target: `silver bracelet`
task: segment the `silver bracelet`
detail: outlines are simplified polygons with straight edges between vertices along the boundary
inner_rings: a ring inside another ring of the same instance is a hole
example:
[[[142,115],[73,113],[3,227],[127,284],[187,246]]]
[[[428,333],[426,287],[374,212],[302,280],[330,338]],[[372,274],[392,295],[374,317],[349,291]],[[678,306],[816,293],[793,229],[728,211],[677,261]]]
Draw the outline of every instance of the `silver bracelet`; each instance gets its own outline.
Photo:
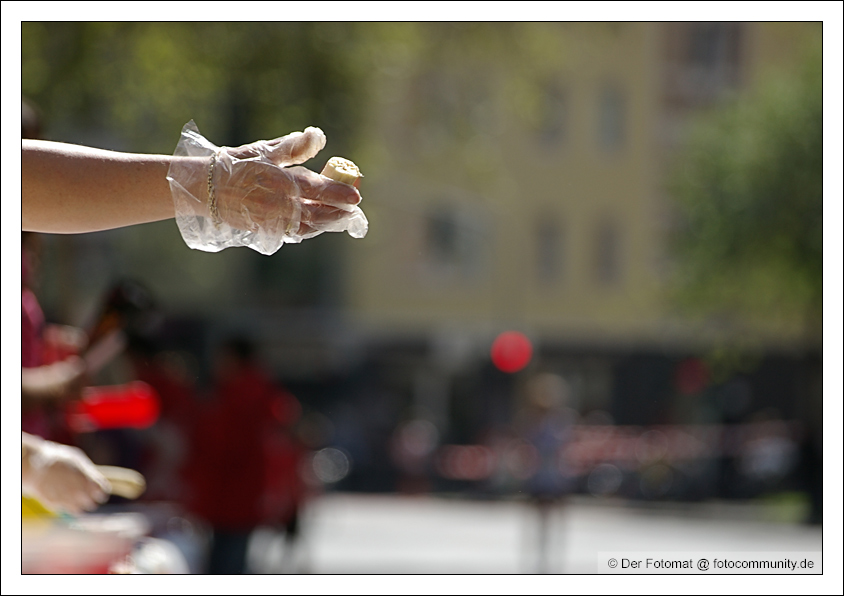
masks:
[[[207,180],[208,198],[208,206],[212,221],[215,227],[219,228],[220,224],[222,223],[217,204],[216,190],[213,183],[214,170],[220,150],[212,155],[209,167]]]

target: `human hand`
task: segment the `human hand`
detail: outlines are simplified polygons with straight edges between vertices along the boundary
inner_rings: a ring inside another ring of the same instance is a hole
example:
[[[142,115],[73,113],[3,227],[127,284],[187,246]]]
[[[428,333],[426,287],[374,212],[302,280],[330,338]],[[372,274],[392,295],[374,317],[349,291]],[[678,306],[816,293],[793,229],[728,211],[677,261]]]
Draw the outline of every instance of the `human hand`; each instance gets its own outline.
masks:
[[[225,147],[218,149],[202,137],[191,122],[185,127],[176,155],[210,156],[210,161],[190,162],[174,161],[169,177],[173,192],[177,223],[187,244],[193,248],[215,252],[231,246],[247,246],[264,254],[272,254],[285,243],[297,243],[327,231],[347,231],[354,237],[364,237],[369,223],[358,206],[362,197],[354,187],[334,181],[298,165],[316,156],[327,142],[321,129],[312,127],[269,141],[260,141],[234,148]]]
[[[255,230],[263,228],[269,235],[308,238],[324,231],[330,231],[349,215],[348,209],[358,204],[361,198],[357,190],[345,184],[341,184],[303,167],[290,167],[304,162],[316,156],[327,142],[321,129],[310,127],[303,132],[296,132],[272,141],[260,141],[236,148],[223,148],[217,160],[214,181],[220,218],[233,227],[245,230]]]
[[[64,359],[71,355],[78,355],[84,350],[88,343],[88,338],[86,333],[81,329],[73,326],[54,324],[47,324],[44,329],[43,336],[45,355],[45,361],[50,362]]]
[[[65,401],[79,398],[87,380],[87,367],[84,361],[77,356],[71,356],[63,360],[47,365],[31,368],[22,368],[22,395],[24,399]]]
[[[92,510],[106,501],[111,490],[109,483],[87,456],[78,448],[60,444],[22,433],[23,456],[22,463],[22,494],[33,497],[50,509],[75,514]]]

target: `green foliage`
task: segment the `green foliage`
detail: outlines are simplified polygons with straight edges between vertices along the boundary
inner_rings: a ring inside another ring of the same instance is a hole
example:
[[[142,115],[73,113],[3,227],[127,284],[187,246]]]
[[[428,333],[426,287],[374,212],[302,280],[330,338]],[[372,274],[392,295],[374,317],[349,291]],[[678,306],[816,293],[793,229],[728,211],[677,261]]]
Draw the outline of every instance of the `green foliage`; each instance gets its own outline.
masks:
[[[672,192],[680,208],[682,224],[674,244],[678,268],[676,297],[680,303],[702,312],[727,314],[748,320],[776,325],[796,324],[811,332],[817,328],[822,317],[823,259],[823,132],[821,52],[819,47],[810,51],[796,73],[767,81],[758,91],[706,116],[694,130],[689,143],[677,164]]]
[[[79,142],[96,137],[106,138],[116,149],[171,153],[183,124],[193,118],[207,137],[217,144],[231,145],[280,135],[312,125],[320,126],[342,150],[355,135],[364,87],[360,85],[358,64],[351,60],[362,37],[358,23],[199,23],[136,22],[130,23],[22,22],[22,89],[45,113],[48,133],[55,139]]]

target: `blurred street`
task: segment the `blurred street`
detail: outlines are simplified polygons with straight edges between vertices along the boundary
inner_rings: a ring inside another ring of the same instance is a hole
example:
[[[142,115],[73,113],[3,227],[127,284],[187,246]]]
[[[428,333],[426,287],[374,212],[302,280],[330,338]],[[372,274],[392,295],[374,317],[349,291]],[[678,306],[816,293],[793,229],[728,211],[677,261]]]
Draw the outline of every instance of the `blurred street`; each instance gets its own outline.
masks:
[[[304,541],[297,571],[319,574],[489,574],[534,573],[538,571],[538,512],[529,503],[514,501],[475,501],[430,497],[332,494],[312,503],[304,518]],[[819,551],[823,548],[821,527],[769,521],[774,512],[747,505],[706,503],[690,505],[634,506],[586,498],[574,498],[569,504],[557,507],[551,516],[547,573],[597,573],[596,556],[601,551],[700,552],[705,551]],[[262,529],[253,537],[252,558],[255,572],[277,573],[282,548],[279,536]]]

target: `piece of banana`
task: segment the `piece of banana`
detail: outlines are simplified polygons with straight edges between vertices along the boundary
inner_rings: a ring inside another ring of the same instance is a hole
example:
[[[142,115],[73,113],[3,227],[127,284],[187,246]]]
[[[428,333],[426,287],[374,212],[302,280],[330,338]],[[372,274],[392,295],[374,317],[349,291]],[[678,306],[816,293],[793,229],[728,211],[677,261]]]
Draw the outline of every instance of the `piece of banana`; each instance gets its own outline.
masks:
[[[104,475],[111,485],[111,494],[130,499],[135,499],[141,495],[146,489],[146,483],[144,477],[138,472],[131,469],[113,466],[106,466],[102,465],[97,467],[100,472]]]
[[[334,180],[343,183],[351,185],[358,188],[360,179],[363,177],[358,167],[350,160],[340,157],[332,157],[326,164],[321,174]]]

